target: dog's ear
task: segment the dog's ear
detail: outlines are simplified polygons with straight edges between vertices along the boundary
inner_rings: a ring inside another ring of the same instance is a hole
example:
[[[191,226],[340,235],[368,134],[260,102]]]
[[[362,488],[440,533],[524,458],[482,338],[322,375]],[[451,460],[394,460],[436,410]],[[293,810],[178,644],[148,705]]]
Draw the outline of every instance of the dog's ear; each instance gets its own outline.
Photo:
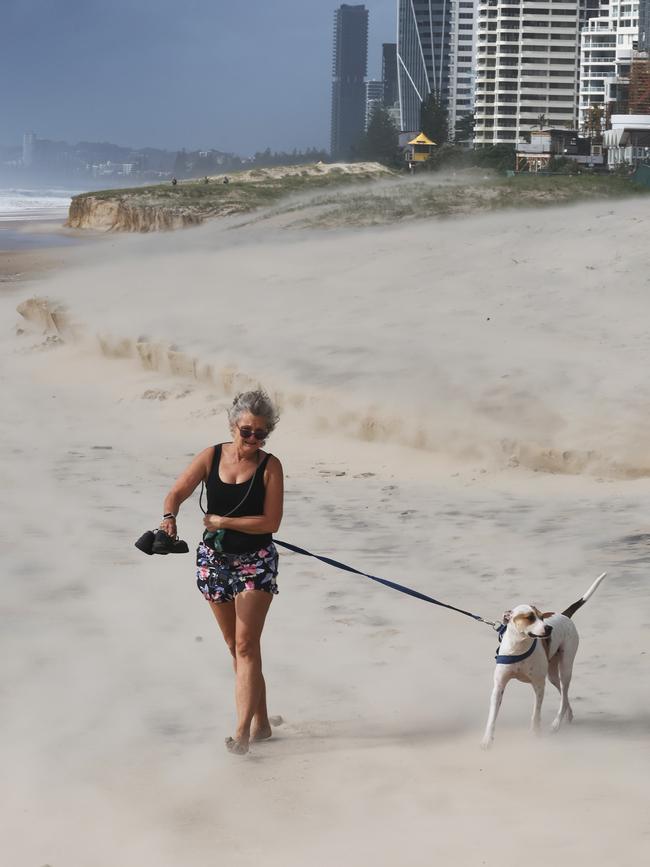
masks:
[[[555,612],[545,612],[541,614],[541,619],[543,620],[549,618],[554,615]]]
[[[506,624],[511,620],[512,612],[513,611],[509,609],[503,613],[502,620],[503,623]]]

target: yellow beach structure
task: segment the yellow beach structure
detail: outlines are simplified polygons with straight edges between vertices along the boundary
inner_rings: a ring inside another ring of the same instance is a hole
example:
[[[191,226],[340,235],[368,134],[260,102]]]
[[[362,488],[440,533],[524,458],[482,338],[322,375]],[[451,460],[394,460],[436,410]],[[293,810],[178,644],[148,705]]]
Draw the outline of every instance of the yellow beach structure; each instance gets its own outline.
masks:
[[[436,143],[429,139],[424,133],[420,132],[417,136],[407,143],[405,151],[405,158],[410,163],[419,163],[426,162],[430,157],[435,146],[436,148]]]

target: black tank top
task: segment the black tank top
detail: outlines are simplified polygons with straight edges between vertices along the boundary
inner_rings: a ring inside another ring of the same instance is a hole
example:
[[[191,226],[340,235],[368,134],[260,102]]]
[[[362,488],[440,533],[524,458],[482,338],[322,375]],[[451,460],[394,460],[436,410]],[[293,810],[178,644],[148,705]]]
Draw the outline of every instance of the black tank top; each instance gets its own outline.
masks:
[[[222,516],[237,517],[264,515],[265,492],[264,473],[270,454],[266,455],[258,466],[252,486],[244,502],[241,502],[250,486],[250,479],[240,483],[224,483],[219,476],[219,468],[222,452],[222,444],[217,444],[214,449],[213,459],[206,485],[208,513]],[[222,546],[225,553],[241,553],[254,552],[272,543],[271,533],[253,534],[227,529],[224,535]]]

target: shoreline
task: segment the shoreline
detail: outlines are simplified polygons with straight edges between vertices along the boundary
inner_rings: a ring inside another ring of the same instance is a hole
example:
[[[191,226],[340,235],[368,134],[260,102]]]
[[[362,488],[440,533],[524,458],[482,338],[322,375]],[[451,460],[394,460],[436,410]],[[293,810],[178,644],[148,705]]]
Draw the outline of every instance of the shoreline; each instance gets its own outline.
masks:
[[[95,238],[79,231],[66,227],[62,219],[49,217],[18,219],[4,219],[0,216],[0,285],[15,284],[52,273],[67,264],[76,250]]]
[[[48,247],[35,250],[0,250],[0,285],[21,283],[30,279],[47,275],[64,266],[70,260],[63,251]]]

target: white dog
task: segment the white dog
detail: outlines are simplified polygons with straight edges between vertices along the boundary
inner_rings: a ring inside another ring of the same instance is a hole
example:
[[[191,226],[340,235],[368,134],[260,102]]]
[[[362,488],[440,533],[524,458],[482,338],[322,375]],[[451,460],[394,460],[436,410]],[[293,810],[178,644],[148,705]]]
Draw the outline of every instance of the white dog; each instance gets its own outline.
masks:
[[[565,718],[571,723],[573,715],[568,696],[573,665],[579,642],[578,631],[570,618],[592,595],[607,573],[602,573],[581,598],[560,614],[550,612],[542,613],[532,605],[520,605],[504,614],[500,640],[501,644],[496,657],[496,666],[488,719],[481,746],[488,749],[494,738],[494,728],[506,685],[512,678],[531,684],[536,695],[531,726],[535,732],[539,732],[546,676],[561,694],[560,707],[551,727],[556,732]]]

